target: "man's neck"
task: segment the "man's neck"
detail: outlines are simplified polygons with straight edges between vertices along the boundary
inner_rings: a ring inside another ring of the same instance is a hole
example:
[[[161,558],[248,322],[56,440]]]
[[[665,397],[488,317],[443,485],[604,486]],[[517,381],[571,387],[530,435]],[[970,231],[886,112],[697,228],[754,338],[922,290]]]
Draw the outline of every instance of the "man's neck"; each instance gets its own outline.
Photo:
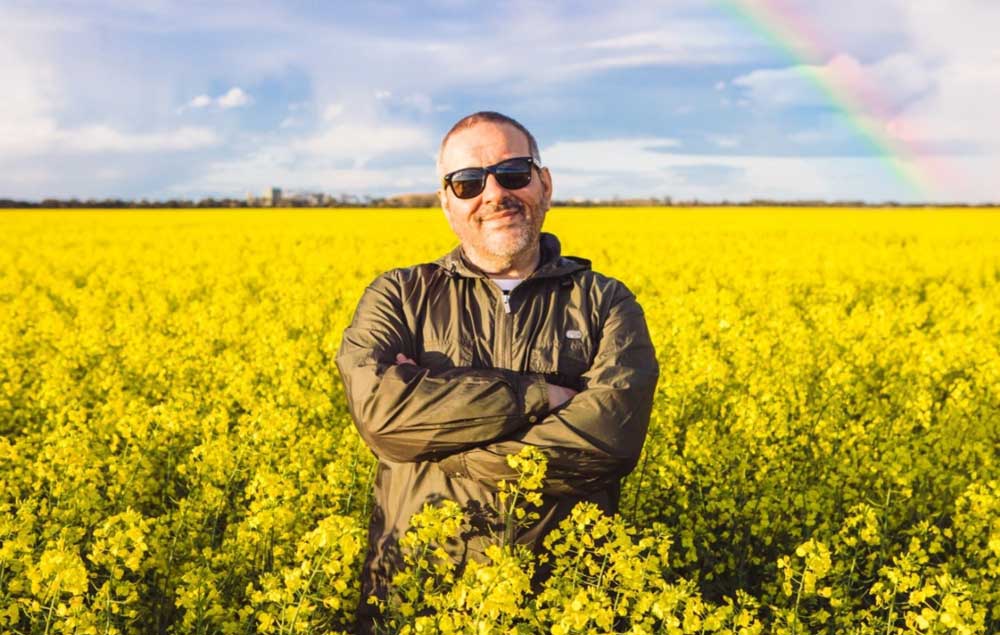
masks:
[[[491,278],[509,279],[516,278],[523,279],[530,275],[540,264],[540,241],[536,241],[531,248],[508,259],[498,259],[483,255],[463,247],[463,252],[468,260]]]

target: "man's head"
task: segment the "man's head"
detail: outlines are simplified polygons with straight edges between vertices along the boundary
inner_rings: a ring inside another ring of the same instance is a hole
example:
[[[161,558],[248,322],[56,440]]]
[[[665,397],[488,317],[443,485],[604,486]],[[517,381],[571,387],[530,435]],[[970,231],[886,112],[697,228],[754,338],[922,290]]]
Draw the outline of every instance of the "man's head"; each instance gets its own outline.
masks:
[[[487,176],[482,192],[469,198],[460,198],[451,185],[443,185],[438,194],[442,209],[468,255],[475,260],[510,263],[535,250],[552,192],[551,177],[547,168],[541,167],[537,144],[531,134],[517,121],[496,112],[478,112],[459,120],[443,138],[438,159],[438,178],[466,168],[486,168],[516,157],[531,157],[537,165],[530,167],[530,183],[520,188],[505,188],[492,173]]]

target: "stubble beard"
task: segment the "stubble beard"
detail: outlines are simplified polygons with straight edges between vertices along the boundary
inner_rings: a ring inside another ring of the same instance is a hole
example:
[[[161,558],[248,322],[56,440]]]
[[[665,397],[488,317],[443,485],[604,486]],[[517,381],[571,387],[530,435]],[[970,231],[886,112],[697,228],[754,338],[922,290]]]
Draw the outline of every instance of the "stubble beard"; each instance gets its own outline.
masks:
[[[541,229],[539,223],[540,215],[536,213],[530,219],[525,216],[526,212],[525,206],[519,201],[515,202],[506,202],[495,209],[488,209],[483,212],[481,216],[490,216],[503,209],[516,209],[520,215],[517,224],[491,230],[480,220],[479,229],[481,234],[480,249],[487,255],[495,259],[510,262],[516,256],[529,249],[538,238]]]

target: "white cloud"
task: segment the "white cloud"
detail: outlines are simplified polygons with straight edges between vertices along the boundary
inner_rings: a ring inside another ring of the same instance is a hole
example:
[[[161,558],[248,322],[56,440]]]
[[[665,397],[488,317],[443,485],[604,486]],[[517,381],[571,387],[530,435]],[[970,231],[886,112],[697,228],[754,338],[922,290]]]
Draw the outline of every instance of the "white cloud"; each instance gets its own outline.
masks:
[[[338,113],[336,118],[327,122],[315,133],[291,138],[284,136],[261,143],[259,149],[236,158],[209,162],[197,177],[177,187],[178,192],[213,192],[233,194],[245,191],[256,191],[263,184],[275,184],[293,189],[362,194],[384,192],[429,191],[436,187],[434,136],[425,128],[370,116],[348,119],[346,113]],[[391,167],[376,167],[375,160],[384,157],[395,157]]]
[[[252,103],[252,97],[239,87],[232,87],[225,93],[214,98],[206,94],[202,94],[193,98],[186,104],[177,110],[180,113],[187,109],[203,109],[212,106],[216,106],[223,110],[242,107],[246,106]]]
[[[980,156],[1000,154],[1000,127],[995,125],[995,104],[1000,103],[1000,55],[992,29],[985,26],[1000,23],[1000,5],[972,0],[959,0],[945,5],[927,0],[894,1],[878,10],[891,13],[892,20],[877,20],[879,24],[893,23],[898,37],[905,37],[905,50],[885,54],[870,63],[860,63],[851,55],[837,54],[827,64],[757,70],[732,80],[732,84],[741,88],[754,105],[769,108],[804,105],[831,105],[828,97],[814,85],[811,76],[851,95],[854,115],[892,141],[902,144],[902,151],[928,155],[974,153]],[[856,25],[847,18],[851,11],[817,6],[805,17],[811,22],[831,27],[842,43]],[[829,137],[829,131],[814,130],[794,132],[792,136],[798,142],[816,142]],[[876,33],[880,27],[872,26],[866,37]]]
[[[752,198],[807,199],[920,200],[921,193],[913,191],[894,177],[894,170],[883,157],[777,157],[742,155],[699,155],[650,150],[669,146],[672,140],[644,138],[570,142],[560,142],[543,148],[542,155],[552,171],[556,197],[670,196],[676,199],[743,200]],[[985,201],[997,198],[989,173],[995,174],[1000,161],[999,156],[963,157],[955,163],[968,178],[947,183],[942,189],[926,193],[934,200],[960,200]],[[927,167],[926,162],[902,161],[902,167],[919,174]]]
[[[965,144],[975,147],[980,152],[1000,153],[1000,126],[996,126],[996,106],[1000,101],[1000,54],[993,30],[986,25],[1000,24],[1000,4],[967,1],[944,5],[923,1],[904,4],[903,11],[905,24],[923,55],[935,60],[932,89],[904,108],[889,124],[891,130],[902,139],[920,144]]]
[[[33,50],[31,44],[14,41],[0,40],[0,76],[3,80],[4,96],[0,101],[0,149],[10,152],[28,150],[39,145],[52,135],[56,127],[51,115],[54,103],[58,99],[56,69]]]
[[[775,107],[809,105],[826,105],[828,101],[804,75],[808,71],[808,67],[797,66],[788,68],[774,69],[759,69],[737,77],[731,81],[731,85],[744,89],[746,93],[756,104],[769,107]]]
[[[195,96],[188,104],[189,107],[196,109],[204,108],[213,104],[214,100],[207,95],[203,95]]]
[[[433,143],[428,130],[418,127],[392,123],[358,122],[344,122],[328,126],[312,136],[294,140],[286,144],[293,152],[334,160],[350,159],[362,164],[374,157],[390,153],[427,150],[433,157]]]
[[[85,124],[74,126],[62,125],[57,115],[59,104],[64,98],[59,92],[56,76],[51,67],[40,56],[5,54],[4,48],[17,48],[12,44],[0,43],[0,75],[3,79],[7,97],[0,100],[0,152],[8,156],[35,156],[80,153],[126,153],[160,151],[186,151],[216,145],[219,141],[215,132],[207,128],[195,127],[145,132],[126,131],[106,123]]]
[[[272,145],[239,158],[209,162],[193,180],[175,186],[178,193],[187,195],[191,192],[214,192],[236,194],[246,191],[257,191],[262,185],[273,184],[296,190],[336,193],[346,192],[360,195],[384,192],[432,191],[436,186],[433,156],[418,163],[382,169],[375,169],[359,165],[339,165],[329,157],[303,155],[288,148]]]
[[[219,192],[234,195],[248,191],[258,191],[260,187],[272,184],[295,190],[334,193],[370,194],[433,191],[436,186],[433,164],[429,160],[426,166],[416,165],[383,169],[346,168],[320,165],[315,163],[291,164],[285,162],[285,158],[265,152],[256,152],[236,160],[210,162],[199,176],[191,181],[179,184],[173,189],[179,194],[188,196],[192,192]]]
[[[387,90],[381,90],[374,93],[375,101],[384,108],[389,108],[398,111],[406,111],[424,116],[437,112],[450,110],[449,106],[437,104],[430,95],[424,92],[414,92],[397,94]]]
[[[814,80],[833,86],[836,93],[849,95],[850,117],[891,145],[893,153],[906,159],[935,200],[997,201],[1000,191],[994,184],[1000,169],[1000,126],[996,126],[996,104],[1000,102],[1000,54],[991,25],[1000,23],[1000,5],[976,0],[958,0],[944,4],[928,0],[893,0],[879,5],[864,4],[865,11],[879,11],[883,17],[872,21],[868,16],[863,24],[852,21],[857,12],[835,4],[811,6],[803,17],[804,22],[823,26],[829,42],[837,42],[845,50],[869,51],[869,62],[861,63],[858,55],[834,54],[826,64],[757,70],[731,81],[755,107],[779,109],[791,106],[833,106],[828,96],[815,86]],[[814,128],[791,131],[787,137],[794,142],[814,145],[845,139],[858,132],[819,120]],[[887,38],[896,42],[891,48],[883,46]],[[864,0],[849,0],[857,5]]]
[[[959,0],[945,5],[925,0],[918,0],[901,4],[901,20],[918,54],[933,61],[931,88],[908,104],[887,123],[887,131],[918,155],[925,156],[924,174],[940,183],[939,188],[953,198],[984,201],[1000,199],[1000,189],[996,184],[996,175],[1000,173],[1000,128],[996,124],[996,104],[1000,102],[1000,56],[992,26],[1000,22],[1000,6],[996,3]]]
[[[210,147],[220,142],[215,132],[207,128],[195,127],[187,127],[161,132],[127,133],[105,125],[92,125],[74,129],[59,130],[53,136],[51,142],[61,150],[86,153],[110,152],[137,153],[156,151],[182,151]],[[59,151],[54,147],[49,150]]]
[[[233,87],[223,95],[217,98],[217,102],[221,109],[226,109],[235,108],[245,106],[251,103],[251,97],[239,87]]]
[[[831,105],[831,98],[827,91],[831,87],[839,99],[845,98],[853,106],[859,106],[871,115],[888,117],[930,87],[931,81],[927,64],[908,54],[898,54],[887,57],[874,64],[862,64],[850,55],[838,54],[823,65],[799,65],[775,69],[759,69],[732,79],[731,84],[744,90],[751,102],[760,106],[772,108]]]
[[[745,35],[730,22],[719,20],[686,18],[675,15],[666,21],[668,27],[650,30],[631,30],[609,37],[603,36],[585,43],[575,56],[583,59],[562,65],[562,69],[595,71],[612,68],[676,64],[715,64],[740,61],[750,44],[745,40]],[[639,19],[632,24],[643,24]]]
[[[200,127],[185,127],[157,132],[128,132],[103,124],[66,128],[60,127],[52,118],[36,118],[32,120],[0,123],[0,151],[13,155],[33,156],[78,153],[137,153],[157,151],[188,151],[214,146],[220,142],[218,135],[211,129]]]

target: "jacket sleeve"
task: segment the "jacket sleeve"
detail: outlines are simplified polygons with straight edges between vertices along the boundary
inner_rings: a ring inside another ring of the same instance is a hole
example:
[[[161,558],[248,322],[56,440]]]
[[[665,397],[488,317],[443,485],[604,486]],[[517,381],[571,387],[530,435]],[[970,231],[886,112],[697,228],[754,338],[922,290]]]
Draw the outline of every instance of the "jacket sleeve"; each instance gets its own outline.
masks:
[[[410,462],[434,459],[500,438],[544,417],[549,410],[547,385],[541,375],[525,375],[501,369],[454,368],[432,374],[429,369],[409,364],[395,364],[395,355],[401,352],[411,358],[417,358],[413,335],[404,318],[402,287],[395,270],[379,277],[365,290],[350,325],[346,329],[335,361],[344,384],[349,408],[360,435],[377,457],[398,462]]]
[[[580,496],[605,487],[631,472],[637,463],[646,436],[659,369],[642,310],[632,293],[622,283],[617,283],[601,332],[598,349],[592,365],[583,376],[585,388],[537,424],[522,429],[503,439],[446,457],[438,465],[449,475],[473,479],[495,488],[500,480],[515,480],[518,474],[506,464],[506,455],[515,454],[527,445],[537,446],[548,459],[548,469],[542,491],[547,494]]]

